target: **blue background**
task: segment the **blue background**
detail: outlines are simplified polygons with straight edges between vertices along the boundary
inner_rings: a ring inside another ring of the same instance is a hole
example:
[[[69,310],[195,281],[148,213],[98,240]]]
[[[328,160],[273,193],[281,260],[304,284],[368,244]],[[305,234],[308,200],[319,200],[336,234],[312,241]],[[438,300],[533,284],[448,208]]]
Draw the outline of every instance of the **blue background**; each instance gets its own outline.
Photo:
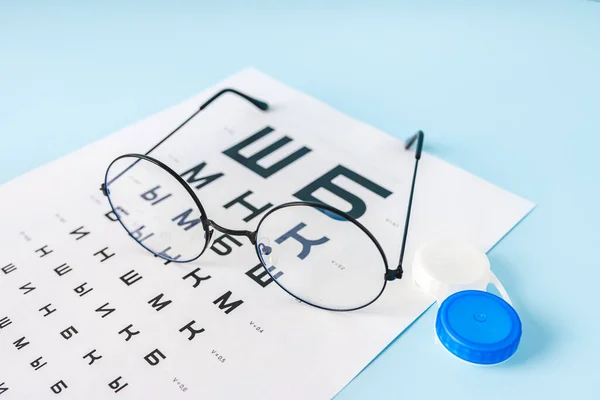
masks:
[[[522,319],[524,332],[521,347],[509,362],[495,367],[473,367],[454,360],[433,342],[433,327],[436,308],[430,309],[338,395],[340,399],[383,398],[503,399],[508,398],[600,398],[597,384],[600,335],[597,296],[598,273],[600,169],[600,3],[591,1],[497,2],[422,1],[417,3],[370,1],[235,2],[165,1],[41,2],[0,0],[0,182],[5,182],[192,95],[244,67],[253,66],[357,118],[402,138],[419,128],[428,134],[426,150],[540,205],[536,210],[489,253],[494,270],[507,288]]]

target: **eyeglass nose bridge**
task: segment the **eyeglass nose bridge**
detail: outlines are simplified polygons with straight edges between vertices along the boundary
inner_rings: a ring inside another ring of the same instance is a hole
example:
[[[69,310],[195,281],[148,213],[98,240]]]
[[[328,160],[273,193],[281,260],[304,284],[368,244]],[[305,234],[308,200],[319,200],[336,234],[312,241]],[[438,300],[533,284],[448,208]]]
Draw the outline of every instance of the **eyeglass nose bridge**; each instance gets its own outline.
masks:
[[[256,244],[256,232],[245,230],[235,230],[226,228],[207,218],[207,222],[210,228],[213,228],[219,232],[233,236],[243,236],[248,238],[253,245]],[[208,232],[209,241],[212,236],[212,230]]]

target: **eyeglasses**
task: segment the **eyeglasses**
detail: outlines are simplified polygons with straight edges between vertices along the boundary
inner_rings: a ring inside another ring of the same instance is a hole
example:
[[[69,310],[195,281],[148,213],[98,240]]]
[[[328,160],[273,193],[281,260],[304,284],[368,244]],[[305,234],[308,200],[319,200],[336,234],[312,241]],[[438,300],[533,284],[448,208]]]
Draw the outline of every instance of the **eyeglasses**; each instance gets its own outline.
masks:
[[[403,273],[402,263],[405,250],[418,166],[423,146],[424,134],[420,130],[406,142],[405,150],[416,143],[415,162],[399,261],[396,269],[390,269],[381,246],[369,230],[351,216],[327,204],[316,202],[289,202],[274,207],[263,216],[254,231],[229,229],[208,218],[207,213],[195,192],[181,176],[167,165],[149,155],[204,109],[224,94],[235,94],[264,112],[269,109],[268,104],[233,89],[223,89],[205,102],[196,112],[144,154],[126,154],[118,157],[109,165],[101,189],[122,226],[133,239],[151,253],[168,261],[184,263],[199,259],[207,249],[215,230],[231,236],[245,237],[251,242],[264,269],[275,282],[290,295],[311,306],[334,311],[352,311],[368,306],[380,297],[389,281],[401,278]]]

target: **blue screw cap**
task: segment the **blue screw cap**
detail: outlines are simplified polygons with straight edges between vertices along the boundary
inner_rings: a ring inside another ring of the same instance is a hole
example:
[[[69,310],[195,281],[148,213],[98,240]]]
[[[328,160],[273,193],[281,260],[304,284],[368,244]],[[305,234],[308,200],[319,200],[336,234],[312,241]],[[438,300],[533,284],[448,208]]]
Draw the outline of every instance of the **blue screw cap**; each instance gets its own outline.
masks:
[[[488,292],[476,290],[468,290],[455,293],[444,300],[439,308],[436,320],[436,333],[442,345],[454,355],[466,361],[477,364],[494,364],[502,362],[511,357],[517,349],[522,335],[522,327],[520,319],[514,308],[503,299]]]

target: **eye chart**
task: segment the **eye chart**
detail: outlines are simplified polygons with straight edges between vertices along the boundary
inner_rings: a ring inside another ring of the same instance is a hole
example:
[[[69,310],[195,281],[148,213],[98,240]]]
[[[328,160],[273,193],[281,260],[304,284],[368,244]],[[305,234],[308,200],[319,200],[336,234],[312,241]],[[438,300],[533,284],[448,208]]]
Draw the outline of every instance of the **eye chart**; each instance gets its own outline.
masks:
[[[410,269],[412,255],[420,243],[436,235],[459,235],[487,251],[532,209],[533,204],[425,153],[420,163],[403,279],[389,282],[383,296],[366,308],[351,312],[324,311],[299,302],[279,288],[258,261],[253,245],[243,239],[216,232],[204,256],[190,263],[172,263],[151,255],[127,235],[99,188],[110,161],[125,153],[143,153],[193,114],[203,102],[222,88],[234,88],[271,104],[269,112],[260,112],[234,96],[224,96],[192,120],[152,155],[172,167],[194,190],[211,219],[228,228],[254,230],[263,213],[286,201],[319,200],[352,214],[380,241],[392,269],[398,259],[415,152],[403,150],[403,142],[351,118],[250,68],[182,103],[117,132],[100,141],[12,181],[0,188],[2,216],[0,230],[0,399],[206,398],[211,399],[324,399],[333,397],[433,302],[412,286]]]

